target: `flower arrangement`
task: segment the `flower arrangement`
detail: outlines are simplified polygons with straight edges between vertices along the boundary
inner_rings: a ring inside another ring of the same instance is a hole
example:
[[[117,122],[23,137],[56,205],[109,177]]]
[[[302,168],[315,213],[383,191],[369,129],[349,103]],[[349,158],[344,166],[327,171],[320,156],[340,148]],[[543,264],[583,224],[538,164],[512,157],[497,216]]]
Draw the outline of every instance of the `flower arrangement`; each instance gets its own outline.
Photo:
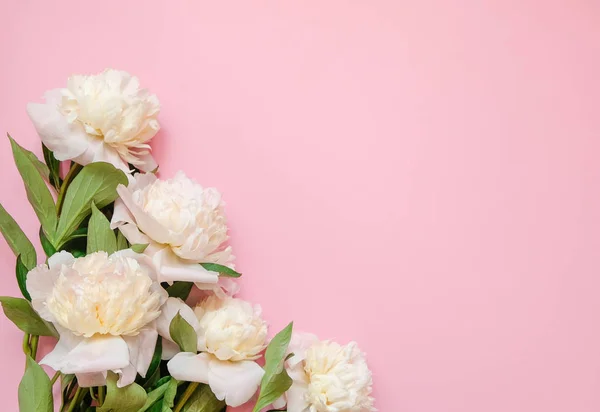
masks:
[[[4,313],[24,334],[23,347],[26,357],[26,368],[17,393],[21,412],[76,411],[220,412],[253,401],[253,411],[326,412],[375,412],[371,393],[372,379],[364,356],[355,343],[343,345],[292,331],[292,322],[271,339],[259,306],[234,297],[239,288],[232,250],[227,244],[228,230],[221,194],[214,188],[204,188],[181,172],[166,180],[157,177],[158,167],[148,144],[160,128],[157,118],[160,107],[157,97],[140,87],[138,79],[123,71],[109,70],[92,76],[75,75],[68,79],[67,87],[46,92],[45,103],[28,105],[28,113],[42,141],[43,162],[9,136],[15,163],[24,183],[27,196],[40,222],[39,238],[47,259],[39,265],[35,248],[7,211],[0,204],[0,230],[16,257],[16,278],[23,298],[0,297]],[[56,345],[38,364],[37,349],[40,335],[58,339]],[[56,371],[51,379],[40,365],[45,365]],[[53,399],[53,391],[60,393],[60,399]]]

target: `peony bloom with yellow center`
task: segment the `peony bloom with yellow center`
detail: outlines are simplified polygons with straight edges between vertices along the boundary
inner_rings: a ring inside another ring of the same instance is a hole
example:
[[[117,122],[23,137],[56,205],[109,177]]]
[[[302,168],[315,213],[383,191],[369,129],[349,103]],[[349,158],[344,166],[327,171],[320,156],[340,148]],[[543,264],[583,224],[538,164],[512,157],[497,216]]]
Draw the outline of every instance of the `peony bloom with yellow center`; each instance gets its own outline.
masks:
[[[261,308],[238,298],[210,296],[199,304],[193,311],[196,318],[188,322],[198,333],[198,350],[202,353],[178,353],[168,363],[169,372],[175,379],[208,384],[217,398],[225,401],[227,405],[235,407],[247,402],[254,395],[265,372],[255,361],[266,347],[267,325],[261,317]],[[171,340],[168,331],[168,326],[175,315],[179,312],[186,320],[190,318],[191,309],[181,300],[170,298],[167,304],[170,308],[162,314],[157,321],[159,332],[166,340]]]
[[[66,88],[50,90],[45,95],[46,102],[42,104],[30,103],[27,108],[28,113],[44,144],[52,151],[58,160],[72,160],[82,165],[100,161],[107,162],[124,171],[129,171],[129,163],[143,171],[153,171],[157,166],[150,152],[149,142],[160,128],[157,118],[160,108],[157,97],[145,89],[141,89],[137,78],[124,71],[108,69],[96,75],[73,75],[68,80]]]
[[[149,244],[144,253],[152,258],[157,268],[161,282],[185,281],[195,282],[200,289],[213,291],[222,296],[235,293],[238,285],[231,279],[219,278],[218,273],[206,270],[198,263],[215,263],[232,267],[233,258],[230,247],[224,245],[228,238],[224,204],[220,194],[215,188],[205,188],[189,178],[182,172],[178,172],[172,179],[164,180],[158,179],[153,173],[135,174],[127,187],[120,185],[117,190],[120,197],[115,203],[115,209],[111,224],[112,228],[119,228],[131,244]]]
[[[97,252],[77,259],[67,252],[56,253],[48,261],[48,266],[40,265],[28,273],[27,286],[32,298],[32,305],[42,318],[54,324],[61,337],[54,350],[40,362],[66,374],[76,374],[81,387],[104,385],[108,370],[120,374],[118,385],[125,386],[133,382],[137,373],[144,376],[151,362],[158,334],[155,320],[161,315],[161,307],[167,298],[167,293],[157,282],[151,262],[146,262],[147,258],[130,250],[125,250],[109,255],[104,252]]]
[[[371,396],[372,388],[372,377],[363,353],[359,350],[355,342],[344,345],[329,341],[319,341],[315,336],[306,334],[294,334],[288,350],[295,354],[287,362],[286,366],[293,383],[284,398],[275,403],[274,407],[282,407],[287,397],[287,411],[292,412],[375,412],[374,400]]]

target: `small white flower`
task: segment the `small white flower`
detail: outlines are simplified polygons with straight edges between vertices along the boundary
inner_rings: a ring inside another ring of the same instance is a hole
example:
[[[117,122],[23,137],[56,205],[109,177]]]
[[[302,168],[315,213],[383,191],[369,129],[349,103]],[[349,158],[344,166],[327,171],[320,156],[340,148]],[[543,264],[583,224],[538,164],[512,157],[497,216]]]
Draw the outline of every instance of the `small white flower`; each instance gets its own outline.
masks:
[[[206,270],[198,263],[216,263],[232,267],[233,258],[230,247],[224,247],[228,238],[224,204],[218,191],[212,188],[204,188],[189,178],[182,172],[178,172],[173,179],[159,180],[153,173],[135,174],[127,187],[120,185],[117,189],[120,196],[115,203],[115,209],[111,224],[112,229],[118,227],[131,244],[150,244],[144,253],[152,257],[159,273],[160,282],[187,281],[195,282],[200,289],[214,291],[223,297],[225,291],[233,295],[237,290],[237,284],[230,279],[219,279],[218,273]]]
[[[129,171],[128,162],[143,171],[153,171],[157,165],[150,153],[149,142],[159,130],[159,124],[156,118],[160,109],[157,97],[151,94],[145,89],[140,89],[138,79],[124,71],[108,69],[98,75],[73,75],[68,79],[67,88],[50,90],[45,95],[46,102],[42,104],[30,103],[26,109],[44,144],[52,151],[58,160],[71,160],[83,165],[100,161],[107,162],[124,171]]]
[[[60,252],[49,258],[48,265],[40,265],[28,273],[27,286],[32,298],[32,305],[42,318],[53,323],[60,335],[58,345],[40,362],[66,374],[76,374],[80,386],[92,386],[105,385],[107,371],[113,371],[121,375],[117,386],[125,386],[133,382],[137,373],[144,376],[151,361],[158,334],[155,320],[159,317],[161,305],[167,300],[167,293],[156,281],[151,262],[143,262],[146,258],[129,250],[125,250],[109,255],[102,251],[76,259],[68,252]]]
[[[203,353],[178,353],[168,363],[169,372],[175,379],[208,384],[217,398],[225,401],[227,405],[235,407],[247,402],[255,393],[265,372],[255,361],[266,347],[267,326],[260,316],[261,311],[259,306],[254,306],[242,300],[229,297],[221,299],[212,295],[199,304],[194,311],[197,319],[190,323],[198,332],[198,350]],[[189,311],[181,300],[170,300],[173,317],[179,311],[185,319],[189,319]],[[164,333],[172,318],[166,313],[157,320],[160,334],[170,340]]]
[[[359,350],[355,342],[344,345],[329,341],[319,341],[314,335],[300,334],[294,334],[288,350],[295,354],[287,362],[287,369],[290,376],[293,380],[293,384],[286,393],[287,403],[287,411],[292,412],[375,412],[374,400],[371,396],[372,388],[372,377],[363,353]],[[284,405],[280,399],[275,405],[277,408]]]

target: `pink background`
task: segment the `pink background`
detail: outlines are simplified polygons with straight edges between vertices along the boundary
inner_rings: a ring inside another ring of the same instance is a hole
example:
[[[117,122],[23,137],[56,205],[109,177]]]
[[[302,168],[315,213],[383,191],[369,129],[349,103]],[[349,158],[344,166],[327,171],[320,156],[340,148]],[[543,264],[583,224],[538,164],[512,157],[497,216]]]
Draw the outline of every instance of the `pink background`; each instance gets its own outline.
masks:
[[[589,0],[401,1],[212,1],[22,1],[0,3],[0,129],[39,153],[37,138],[24,110],[27,102],[37,101],[46,89],[63,86],[70,73],[97,72],[108,66],[130,71],[160,97],[162,130],[153,147],[166,177],[181,168],[204,185],[216,186],[224,193],[239,268],[244,272],[243,296],[261,304],[275,331],[293,318],[298,328],[344,342],[355,339],[367,353],[374,374],[376,405],[382,412],[597,412],[600,408],[600,146],[598,99],[600,95],[600,3]],[[11,159],[7,139],[0,140],[1,201],[34,240],[38,227]],[[21,334],[1,316],[0,391],[4,410],[16,410],[16,388],[22,372]],[[0,244],[1,293],[17,296],[13,256],[5,243]]]

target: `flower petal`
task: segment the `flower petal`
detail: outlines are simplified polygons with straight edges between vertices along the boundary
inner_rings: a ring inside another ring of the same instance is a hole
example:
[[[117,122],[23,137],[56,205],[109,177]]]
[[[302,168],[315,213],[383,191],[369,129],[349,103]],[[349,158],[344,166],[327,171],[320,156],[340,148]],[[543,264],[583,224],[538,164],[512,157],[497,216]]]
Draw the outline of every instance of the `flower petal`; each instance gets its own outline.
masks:
[[[209,367],[210,355],[206,353],[195,354],[191,353],[181,352],[176,355],[169,361],[167,365],[169,372],[173,378],[180,380],[204,383],[208,383],[209,377]]]
[[[122,184],[117,187],[117,192],[124,203],[134,217],[139,228],[148,236],[155,241],[161,243],[168,243],[170,239],[169,231],[144,211],[135,203],[130,190]]]
[[[122,369],[129,365],[129,350],[127,344],[121,337],[109,335],[97,335],[93,337],[82,339],[78,345],[65,355],[60,363],[58,370],[64,373],[79,373],[104,372],[109,370]],[[47,363],[50,367],[55,367]]]
[[[60,97],[60,90],[56,89],[46,93],[46,97],[47,103],[43,104],[31,103],[27,105],[27,112],[39,135],[43,143],[52,151],[57,159],[62,161],[76,158],[86,151],[90,143],[91,139],[80,124],[70,123],[67,120],[58,110],[56,99]]]
[[[216,285],[219,279],[218,273],[206,270],[200,264],[182,260],[168,248],[164,248],[155,254],[153,258],[158,269],[161,282],[186,281],[195,282],[203,284],[212,284]]]
[[[173,358],[176,354],[180,353],[180,351],[179,346],[175,343],[166,339],[163,339],[162,346],[162,350],[161,359],[164,360],[169,360]]]
[[[217,398],[224,401],[227,405],[235,407],[246,403],[256,392],[264,374],[264,370],[254,361],[242,361],[236,362],[220,361],[211,356],[209,367],[208,384]]]
[[[52,351],[45,356],[39,363],[50,367],[56,371],[61,370],[65,357],[78,345],[85,339],[75,335],[66,329],[57,324],[55,325],[60,337],[58,342]]]
[[[91,139],[87,148],[83,153],[73,159],[73,161],[82,165],[86,165],[95,162],[104,162],[109,163],[128,174],[131,173],[128,164],[121,158],[116,150],[107,144],[105,144],[103,140],[98,138],[91,138]]]
[[[307,383],[294,381],[292,385],[286,393],[287,403],[287,410],[291,412],[300,411],[306,411],[309,405],[304,396],[308,389]]]
[[[89,387],[102,386],[106,385],[106,373],[98,372],[94,373],[84,373],[76,374],[77,384],[81,387],[85,388]]]
[[[61,251],[57,253],[48,258],[48,265],[50,269],[54,269],[54,268],[64,264],[68,264],[75,260],[74,256],[70,253],[66,251]]]
[[[155,170],[158,166],[157,162],[155,160],[151,154],[152,153],[147,153],[145,154],[139,155],[137,156],[140,162],[141,163],[137,165],[138,168],[144,172],[151,172]]]
[[[27,289],[31,297],[31,304],[35,311],[44,319],[51,322],[55,320],[55,318],[47,308],[46,303],[46,299],[51,292],[55,282],[59,274],[58,272],[49,270],[47,266],[43,265],[39,265],[30,271],[27,276],[26,283]]]
[[[164,338],[172,342],[173,341],[169,333],[169,329],[172,319],[179,313],[195,330],[199,330],[199,322],[193,310],[180,298],[169,297],[161,308],[161,313],[156,322],[158,334]]]

